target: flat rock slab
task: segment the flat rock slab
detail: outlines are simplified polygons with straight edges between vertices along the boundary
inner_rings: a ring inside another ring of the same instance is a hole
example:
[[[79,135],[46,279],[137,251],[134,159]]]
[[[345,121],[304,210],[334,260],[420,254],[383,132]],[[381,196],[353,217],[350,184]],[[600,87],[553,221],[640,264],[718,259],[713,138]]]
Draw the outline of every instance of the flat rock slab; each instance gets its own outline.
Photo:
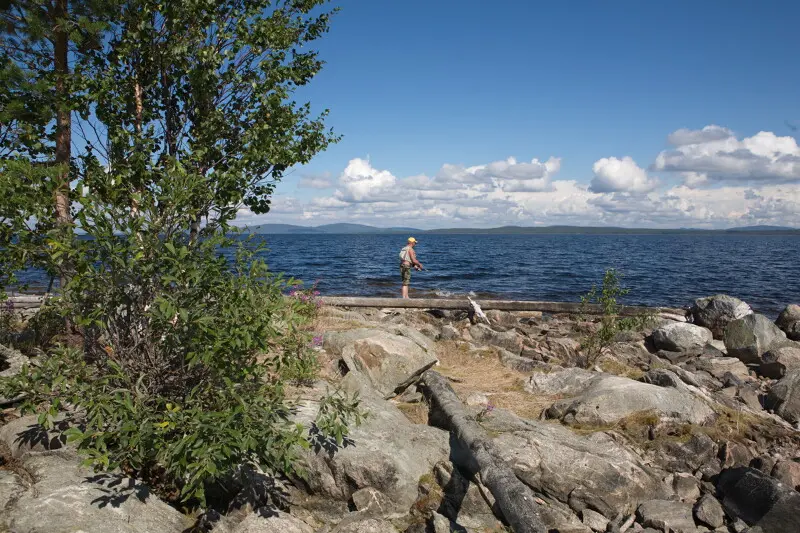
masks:
[[[745,380],[750,378],[748,368],[741,360],[731,357],[714,357],[712,358],[699,358],[694,361],[695,367],[699,370],[703,370],[707,372],[716,379],[723,380],[728,372],[740,379]]]
[[[624,510],[632,511],[643,498],[669,494],[669,490],[662,482],[663,473],[646,465],[636,453],[604,433],[597,433],[581,436],[556,423],[520,419],[502,409],[496,409],[481,423],[488,431],[500,433],[493,441],[502,457],[512,468],[517,477],[537,492],[547,494],[564,503],[574,500],[612,517]]]
[[[691,504],[676,501],[662,500],[651,500],[643,503],[637,508],[636,515],[643,526],[653,528],[668,533],[696,533],[697,529],[693,517],[692,508]]]
[[[661,418],[700,425],[710,422],[715,416],[714,411],[704,402],[687,390],[644,383],[623,377],[601,374],[600,377],[587,382],[584,391],[577,397],[556,402],[545,411],[548,418],[557,418],[569,424],[609,425],[631,415],[648,411],[656,414]]]
[[[99,475],[79,466],[80,459],[65,452],[43,452],[29,454],[22,458],[22,467],[29,472],[36,481],[34,487],[24,492],[4,510],[4,518],[10,531],[17,533],[69,533],[81,531],[111,533],[180,533],[190,526],[192,521],[150,493],[148,488],[135,480],[109,474]]]

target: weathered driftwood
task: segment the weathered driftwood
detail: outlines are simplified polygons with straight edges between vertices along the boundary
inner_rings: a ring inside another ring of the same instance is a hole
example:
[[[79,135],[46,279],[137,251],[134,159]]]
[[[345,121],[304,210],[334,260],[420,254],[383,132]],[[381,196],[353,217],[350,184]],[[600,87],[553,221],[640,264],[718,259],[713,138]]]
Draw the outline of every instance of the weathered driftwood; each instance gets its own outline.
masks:
[[[482,320],[488,324],[489,320],[483,311],[479,304],[470,298],[467,299],[469,303],[475,316]]]
[[[324,305],[344,307],[401,308],[428,309],[457,309],[470,310],[471,306],[469,299],[404,298],[370,297],[339,297],[330,296],[321,298]],[[603,314],[602,306],[592,304],[583,306],[579,303],[567,302],[522,301],[504,300],[479,300],[480,307],[484,310],[527,311],[538,311],[552,313],[570,313]],[[625,306],[621,311],[622,315],[631,316],[646,313],[666,313],[682,317],[685,310],[663,307]]]
[[[44,296],[36,295],[12,295],[7,298],[13,305],[16,310],[33,309],[41,307],[44,300]]]
[[[486,433],[466,410],[445,378],[437,372],[429,370],[422,375],[422,386],[431,405],[431,411],[437,423],[447,429],[469,456],[470,467],[476,469],[482,483],[491,491],[498,507],[515,533],[545,533],[549,530],[544,525],[540,516],[538,505],[534,500],[534,493],[518,479],[511,468],[502,460],[493,443]]]

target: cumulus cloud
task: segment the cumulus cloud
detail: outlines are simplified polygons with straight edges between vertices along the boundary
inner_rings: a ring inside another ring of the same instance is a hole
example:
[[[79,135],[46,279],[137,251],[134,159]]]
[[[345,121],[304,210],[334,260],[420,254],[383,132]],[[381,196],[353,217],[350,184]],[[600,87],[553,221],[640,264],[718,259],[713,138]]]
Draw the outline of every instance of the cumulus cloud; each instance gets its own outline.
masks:
[[[276,195],[271,213],[263,218],[242,211],[240,220],[251,225],[264,222],[312,224],[346,221],[382,226],[403,225],[425,228],[453,226],[487,227],[505,225],[608,225],[634,227],[681,227],[718,228],[758,224],[800,226],[800,191],[791,167],[800,156],[795,140],[765,132],[741,139],[723,127],[709,126],[700,130],[678,130],[668,137],[674,147],[659,154],[649,173],[629,157],[607,157],[599,159],[584,174],[590,181],[556,178],[562,162],[559,158],[520,160],[509,158],[472,166],[444,163],[436,173],[399,177],[367,159],[352,158],[332,185],[334,190],[305,199]],[[663,179],[673,172],[677,180],[656,179],[655,172]]]
[[[672,133],[668,137],[668,142],[674,146],[680,146],[705,143],[709,142],[720,141],[730,138],[734,136],[732,130],[715,125],[708,125],[700,130],[680,129]]]
[[[703,175],[710,182],[726,182],[795,183],[800,182],[800,148],[793,137],[780,137],[771,132],[762,131],[753,136],[739,140],[728,130],[714,126],[708,126],[700,130],[678,130],[669,136],[670,143],[676,145],[675,149],[662,151],[657,157],[652,169],[659,171],[686,173],[692,173],[696,176]]]
[[[654,189],[658,184],[657,180],[648,176],[645,170],[639,167],[632,158],[627,156],[620,159],[615,157],[603,158],[595,162],[593,166],[594,177],[590,185],[590,190],[597,193],[616,192],[646,192]]]
[[[368,160],[357,158],[351,160],[339,178],[340,189],[336,191],[337,199],[352,202],[375,202],[392,198],[392,190],[396,184],[397,180],[389,171],[374,169]]]

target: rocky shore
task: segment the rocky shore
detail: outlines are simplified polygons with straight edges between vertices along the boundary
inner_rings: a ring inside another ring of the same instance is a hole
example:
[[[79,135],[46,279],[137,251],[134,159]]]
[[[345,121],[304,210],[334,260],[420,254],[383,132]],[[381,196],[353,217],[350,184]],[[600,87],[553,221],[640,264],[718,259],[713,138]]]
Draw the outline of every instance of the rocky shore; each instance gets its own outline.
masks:
[[[92,532],[339,533],[538,531],[578,532],[771,533],[800,531],[800,306],[790,304],[774,323],[735,298],[721,295],[697,300],[685,317],[661,314],[643,329],[620,332],[594,359],[586,357],[585,342],[600,326],[598,317],[487,310],[485,322],[461,310],[419,310],[322,308],[314,326],[322,341],[317,353],[324,366],[318,382],[294,389],[296,422],[310,427],[326,391],[336,387],[359,393],[366,420],[352,430],[344,448],[335,451],[322,445],[306,453],[303,478],[279,480],[255,471],[226,512],[187,516],[153,496],[146,486],[117,472],[97,475],[80,466],[80,459],[59,435],[39,427],[35,417],[16,417],[12,399],[3,399],[5,425],[0,428],[0,529],[20,533]],[[0,354],[1,374],[18,373],[26,357],[5,347]]]

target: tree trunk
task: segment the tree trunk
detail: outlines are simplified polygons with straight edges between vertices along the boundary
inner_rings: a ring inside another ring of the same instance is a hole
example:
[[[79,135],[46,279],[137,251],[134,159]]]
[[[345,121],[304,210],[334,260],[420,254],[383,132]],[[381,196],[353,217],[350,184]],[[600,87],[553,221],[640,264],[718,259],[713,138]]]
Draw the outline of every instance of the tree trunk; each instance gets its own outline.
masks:
[[[467,411],[443,376],[434,371],[429,370],[422,375],[423,390],[430,403],[432,422],[436,425],[450,431],[451,435],[468,454],[468,468],[476,470],[482,483],[490,490],[509,525],[515,533],[544,533],[548,531],[542,520],[538,505],[534,500],[534,492],[516,477],[511,467],[502,460],[488,435]]]
[[[55,163],[58,170],[54,190],[54,200],[56,224],[66,232],[71,223],[70,202],[69,198],[70,188],[71,140],[71,111],[69,107],[70,96],[67,78],[69,74],[68,53],[69,42],[66,21],[68,10],[68,0],[56,0],[53,13],[54,31],[54,38],[53,43],[56,98],[56,127],[55,150]],[[69,265],[64,265],[61,270],[60,281],[60,289],[63,290],[69,279]]]
[[[56,220],[59,225],[68,225],[71,221],[69,198],[70,187],[69,183],[71,151],[71,113],[69,107],[69,90],[67,86],[67,78],[69,74],[68,55],[68,34],[65,25],[68,7],[68,0],[56,0],[54,15],[54,69],[56,76],[56,100],[57,104],[56,117],[55,163],[59,168],[59,173],[56,178],[55,197],[55,204]]]

